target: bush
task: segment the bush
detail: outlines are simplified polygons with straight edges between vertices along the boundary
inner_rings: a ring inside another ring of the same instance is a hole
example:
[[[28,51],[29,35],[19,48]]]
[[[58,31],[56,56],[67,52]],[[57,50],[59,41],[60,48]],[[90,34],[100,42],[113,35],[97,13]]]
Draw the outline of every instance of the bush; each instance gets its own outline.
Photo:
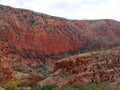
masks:
[[[41,90],[41,87],[38,82],[35,81],[31,83],[30,86],[32,89],[33,90]]]
[[[89,88],[87,84],[78,82],[77,82],[73,84],[73,87],[78,89],[79,90],[90,90],[87,88]]]
[[[119,85],[114,89],[116,90],[120,90],[120,85]]]
[[[11,80],[11,81],[7,83],[1,82],[0,86],[4,88],[6,89],[4,90],[20,90],[18,87],[18,86],[20,83],[20,82],[13,80]]]
[[[73,87],[69,84],[65,85],[60,88],[55,90],[80,90],[78,89]]]
[[[42,87],[40,87],[42,88],[38,90],[52,90],[56,87],[54,86],[56,85],[48,84]]]

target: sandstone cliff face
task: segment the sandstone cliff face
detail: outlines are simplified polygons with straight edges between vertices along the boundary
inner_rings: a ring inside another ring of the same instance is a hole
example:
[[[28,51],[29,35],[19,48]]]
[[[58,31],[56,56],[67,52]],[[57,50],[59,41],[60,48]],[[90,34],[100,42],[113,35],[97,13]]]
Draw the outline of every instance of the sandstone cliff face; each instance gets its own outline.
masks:
[[[73,56],[57,61],[54,65],[54,71],[53,75],[52,75],[45,80],[41,81],[40,83],[41,85],[47,83],[52,83],[59,86],[66,84],[64,83],[68,83],[81,82],[85,82],[90,83],[95,82],[97,83],[105,81],[114,80],[119,78],[120,76],[120,52],[119,50],[115,51],[117,50],[113,51],[104,51],[88,53]]]
[[[0,5],[0,41],[7,40],[9,48],[10,48],[11,52],[20,55],[25,58],[41,59],[43,60],[46,58],[50,58],[50,57],[54,58],[58,56],[59,54],[68,52],[69,53],[73,53],[79,50],[81,52],[89,51],[94,49],[107,48],[111,45],[114,46],[118,45],[120,41],[120,23],[116,21],[112,20],[101,20],[87,21],[67,20],[67,19],[50,16],[43,14],[34,12],[29,10],[17,9],[5,6]]]
[[[4,81],[7,82],[12,79],[13,70],[12,67],[12,62],[10,52],[6,44],[4,43],[0,43],[0,81]]]

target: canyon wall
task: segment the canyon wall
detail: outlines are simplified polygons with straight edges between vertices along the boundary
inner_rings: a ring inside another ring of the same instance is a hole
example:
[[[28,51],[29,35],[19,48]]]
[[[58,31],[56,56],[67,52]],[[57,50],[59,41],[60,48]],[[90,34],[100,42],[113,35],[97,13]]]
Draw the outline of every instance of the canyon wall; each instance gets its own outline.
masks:
[[[77,52],[83,53],[84,52],[100,49],[112,47],[119,45],[120,39],[120,22],[119,22],[112,20],[85,20],[68,20],[64,18],[55,17],[40,13],[34,12],[29,10],[12,8],[12,7],[0,5],[0,42],[6,40],[10,49],[11,53],[17,54],[23,57],[24,58],[45,60],[47,58],[57,58],[59,59],[61,54],[68,53],[73,55]]]

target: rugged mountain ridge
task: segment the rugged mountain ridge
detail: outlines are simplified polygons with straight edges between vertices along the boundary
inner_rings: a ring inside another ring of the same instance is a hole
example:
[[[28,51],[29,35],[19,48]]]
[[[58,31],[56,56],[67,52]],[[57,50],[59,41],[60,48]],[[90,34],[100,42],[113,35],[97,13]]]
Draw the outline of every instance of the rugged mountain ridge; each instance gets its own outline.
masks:
[[[101,82],[101,72],[103,75],[103,81],[106,80],[111,80],[112,77],[116,77],[115,78],[119,77],[119,66],[114,66],[115,63],[115,65],[120,62],[120,54],[119,50],[112,53],[105,51],[105,53],[101,52],[91,54],[89,53],[66,58],[58,61],[55,59],[59,59],[68,56],[91,51],[98,50],[106,49],[116,47],[120,45],[120,22],[113,20],[106,19],[100,20],[69,20],[64,18],[56,17],[51,16],[40,13],[34,12],[30,10],[20,9],[14,8],[7,6],[0,5],[0,39],[1,47],[5,45],[2,43],[4,42],[6,46],[10,50],[9,55],[12,55],[12,58],[6,56],[6,60],[2,60],[3,57],[5,59],[4,55],[1,55],[0,59],[3,61],[1,62],[0,63],[0,72],[3,72],[1,68],[3,68],[5,63],[8,65],[5,69],[5,74],[0,77],[5,77],[4,80],[9,81],[12,77],[13,72],[12,68],[16,71],[20,71],[18,72],[14,72],[17,73],[21,72],[26,74],[27,72],[27,77],[20,77],[20,78],[36,80],[37,79],[41,79],[38,77],[44,76],[48,77],[48,78],[40,82],[41,85],[47,82],[53,83],[54,84],[60,86],[66,83],[73,83],[79,81],[84,82]],[[106,57],[108,52],[109,56],[109,57],[102,59],[104,60],[96,61],[96,58],[99,59],[102,57]],[[113,65],[112,69],[108,64]],[[52,68],[54,68],[53,72],[52,73]],[[10,76],[6,75],[7,72]],[[7,62],[7,57],[9,59]],[[44,75],[41,75],[41,71],[42,73]],[[114,73],[114,75],[112,74],[110,73]],[[68,78],[64,77],[67,76]],[[12,61],[13,63],[10,62]],[[55,81],[58,80],[57,82]]]
[[[41,59],[44,61],[45,58],[59,58],[59,55],[65,53],[70,53],[72,54],[78,51],[80,52],[84,52],[89,51],[94,49],[107,48],[111,46],[117,46],[119,43],[120,39],[120,23],[116,21],[112,20],[92,20],[94,21],[86,20],[80,20],[82,21],[76,20],[67,20],[67,19],[50,16],[44,14],[38,13],[28,10],[20,9],[16,9],[11,7],[0,5],[0,40],[1,42],[6,40],[10,49],[11,52],[19,55],[25,58]]]

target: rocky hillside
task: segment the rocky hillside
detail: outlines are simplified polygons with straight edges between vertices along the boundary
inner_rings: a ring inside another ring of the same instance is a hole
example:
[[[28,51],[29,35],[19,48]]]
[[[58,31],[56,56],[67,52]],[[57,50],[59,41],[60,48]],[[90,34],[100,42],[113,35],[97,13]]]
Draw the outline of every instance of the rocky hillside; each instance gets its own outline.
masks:
[[[7,82],[12,79],[13,70],[12,67],[12,61],[10,53],[9,48],[8,48],[6,43],[0,43],[0,81],[4,81]]]
[[[93,82],[98,83],[106,81],[112,81],[112,83],[115,82],[116,84],[120,82],[120,51],[119,51],[120,49],[116,50],[108,51],[103,51],[87,53],[73,56],[66,58],[63,59],[58,61],[54,64],[54,72],[51,76],[44,80],[39,83],[42,85],[51,83],[57,85],[57,86],[61,86],[67,83],[71,83],[71,84],[76,82],[80,82],[93,83]]]
[[[16,79],[24,80],[37,81],[41,81],[40,84],[43,85],[47,83],[55,84],[55,85],[59,86],[63,85],[67,83],[73,83],[78,81],[90,83],[93,82],[100,82],[113,79],[115,80],[120,77],[120,49],[115,47],[120,46],[120,22],[113,20],[106,19],[102,20],[70,20],[63,18],[50,16],[45,14],[34,12],[29,10],[14,8],[7,6],[0,5],[0,80],[9,81],[12,77],[12,76]],[[103,51],[114,47],[114,50]],[[102,50],[97,52],[89,53],[96,50]],[[79,53],[81,55],[75,55]],[[14,76],[13,73],[13,68],[14,70]]]
[[[76,52],[80,52],[80,53],[93,50],[94,49],[99,49],[103,48],[114,47],[118,45],[120,41],[120,22],[119,22],[112,20],[92,20],[94,21],[88,20],[80,20],[82,21],[76,20],[68,20],[63,18],[55,17],[47,15],[41,13],[37,13],[29,10],[12,8],[12,7],[0,5],[0,42],[5,41],[7,42],[11,52],[15,54],[19,55],[25,59],[39,59],[44,61],[47,58],[60,58],[60,55],[62,55],[65,53],[76,54]]]

